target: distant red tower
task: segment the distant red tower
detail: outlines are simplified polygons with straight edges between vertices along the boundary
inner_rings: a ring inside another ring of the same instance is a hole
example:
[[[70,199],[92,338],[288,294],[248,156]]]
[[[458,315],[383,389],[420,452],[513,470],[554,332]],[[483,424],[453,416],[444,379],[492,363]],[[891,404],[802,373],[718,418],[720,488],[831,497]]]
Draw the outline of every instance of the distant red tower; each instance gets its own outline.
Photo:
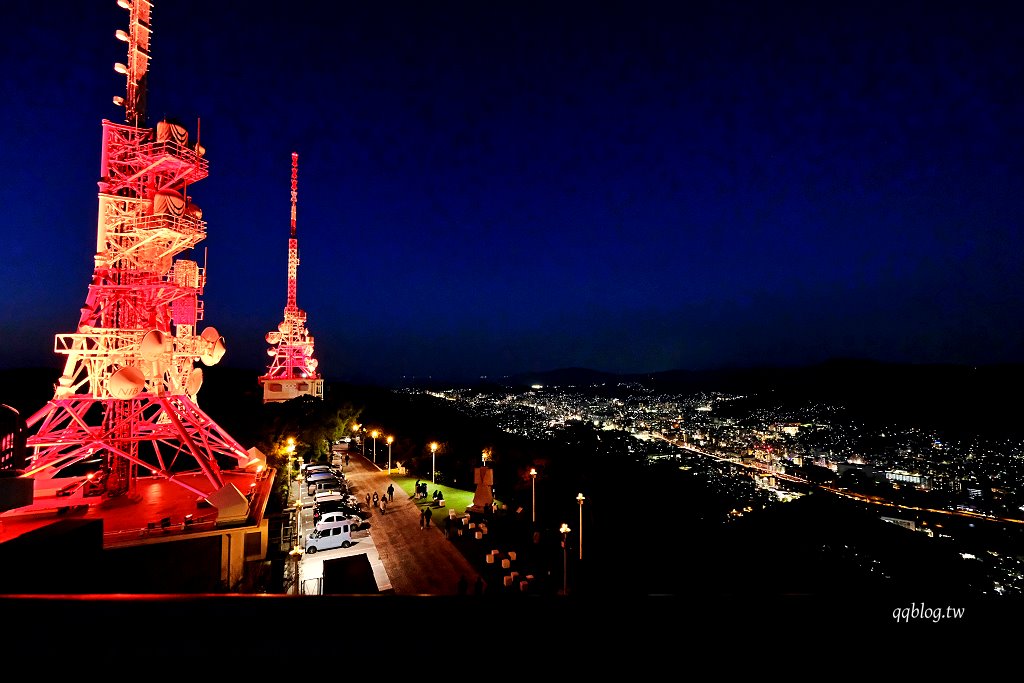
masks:
[[[285,401],[303,395],[323,399],[323,380],[317,371],[318,362],[314,355],[314,339],[306,329],[306,312],[297,307],[297,271],[299,263],[296,229],[298,154],[293,152],[291,172],[291,205],[290,236],[288,246],[287,297],[283,319],[277,329],[266,334],[266,340],[270,346],[268,353],[272,360],[267,373],[259,378],[264,390],[264,403]]]
[[[114,103],[125,108],[126,125],[104,120],[97,239],[94,270],[75,333],[56,335],[55,352],[67,358],[52,400],[25,422],[34,433],[26,439],[30,454],[24,476],[36,478],[36,489],[47,486],[41,480],[66,477],[74,471],[82,478],[81,494],[94,500],[136,493],[138,476],[160,476],[196,493],[198,500],[236,508],[246,500],[222,475],[222,466],[258,468],[259,462],[197,406],[196,395],[202,383],[202,372],[193,362],[218,363],[225,350],[223,337],[211,326],[197,334],[196,324],[203,319],[202,294],[206,278],[205,268],[192,260],[174,258],[205,239],[206,223],[188,193],[191,185],[209,175],[204,148],[181,126],[167,121],[143,128],[151,30],[149,0],[117,0],[129,13],[130,31],[116,30],[116,37],[128,44],[128,64],[115,64],[115,70],[127,77],[127,97],[114,97]]]

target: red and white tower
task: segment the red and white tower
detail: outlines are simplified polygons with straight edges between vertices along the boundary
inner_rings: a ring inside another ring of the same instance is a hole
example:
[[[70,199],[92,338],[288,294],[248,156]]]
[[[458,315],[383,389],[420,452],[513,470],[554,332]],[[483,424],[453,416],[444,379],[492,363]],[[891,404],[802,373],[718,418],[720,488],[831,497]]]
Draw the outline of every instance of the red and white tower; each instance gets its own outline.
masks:
[[[196,360],[212,366],[225,352],[224,339],[212,326],[197,333],[197,325],[203,318],[202,294],[206,278],[205,266],[175,256],[194,247],[205,238],[206,224],[189,194],[192,185],[209,175],[203,147],[181,126],[167,121],[143,128],[151,30],[149,0],[117,0],[129,13],[129,31],[117,30],[115,36],[128,44],[128,64],[115,64],[115,70],[127,77],[127,97],[114,97],[114,103],[125,108],[126,125],[104,120],[97,236],[94,271],[75,332],[56,335],[55,352],[67,358],[52,400],[25,422],[33,432],[26,441],[31,452],[24,476],[43,480],[62,476],[60,471],[81,462],[99,463],[84,487],[85,495],[101,499],[137,493],[138,477],[160,476],[196,493],[198,500],[237,508],[239,492],[222,476],[222,467],[255,467],[260,463],[198,407],[195,397],[202,383],[202,370],[193,366]]]
[[[288,246],[287,296],[283,319],[277,329],[266,334],[266,342],[271,345],[267,353],[272,359],[267,373],[259,378],[264,390],[264,403],[285,401],[303,395],[323,399],[323,379],[317,371],[318,362],[314,355],[314,339],[306,329],[306,312],[297,307],[297,271],[299,263],[296,229],[298,154],[293,152],[291,172],[291,202],[290,235]]]

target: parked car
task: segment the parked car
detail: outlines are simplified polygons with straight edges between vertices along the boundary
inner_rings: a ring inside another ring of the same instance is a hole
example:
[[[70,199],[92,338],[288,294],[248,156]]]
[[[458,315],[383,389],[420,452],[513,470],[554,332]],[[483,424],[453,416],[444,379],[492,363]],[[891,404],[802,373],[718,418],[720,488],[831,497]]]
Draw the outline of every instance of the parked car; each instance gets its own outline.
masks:
[[[302,467],[303,474],[307,476],[311,474],[321,472],[340,473],[340,470],[328,464],[309,464]]]
[[[341,501],[332,501],[314,505],[313,514],[314,523],[319,522],[323,515],[330,513],[338,512],[343,514],[357,517],[362,520],[366,520],[370,518],[370,513],[362,508],[349,505]]]
[[[359,506],[359,502],[357,498],[347,492],[347,489],[331,489],[333,490],[322,491],[314,495],[314,505],[318,503],[331,501],[336,502],[342,502],[354,506]]]
[[[318,531],[328,527],[331,523],[346,521],[351,524],[351,530],[359,530],[369,525],[367,522],[356,515],[347,513],[342,511],[325,512],[316,523],[314,530]]]
[[[352,542],[351,535],[351,523],[347,521],[342,521],[333,523],[322,529],[313,531],[305,541],[305,552],[311,554],[324,550],[350,547]]]
[[[343,480],[331,479],[318,481],[308,484],[307,493],[314,496],[318,493],[326,491],[338,491],[347,492],[347,485]]]
[[[307,474],[305,479],[307,484],[315,483],[321,481],[335,480],[344,481],[345,479],[344,475],[342,475],[330,472],[316,472]]]

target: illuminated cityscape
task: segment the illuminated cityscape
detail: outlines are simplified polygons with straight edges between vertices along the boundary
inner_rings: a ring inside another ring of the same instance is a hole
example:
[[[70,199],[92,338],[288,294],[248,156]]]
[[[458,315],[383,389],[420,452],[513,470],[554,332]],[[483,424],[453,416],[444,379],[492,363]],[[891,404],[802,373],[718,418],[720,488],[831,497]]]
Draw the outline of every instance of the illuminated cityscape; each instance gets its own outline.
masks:
[[[865,422],[840,405],[805,400],[797,405],[773,405],[772,397],[714,392],[687,394],[660,393],[635,382],[586,386],[534,386],[530,389],[456,388],[442,391],[400,390],[411,395],[425,393],[463,413],[495,422],[503,431],[536,440],[553,439],[571,424],[586,424],[607,437],[602,443],[609,453],[674,462],[691,475],[703,477],[703,485],[727,493],[736,500],[727,517],[741,517],[752,508],[788,503],[816,490],[869,505],[878,518],[936,539],[962,538],[964,529],[943,517],[964,521],[968,530],[978,525],[1005,523],[1015,527],[1024,526],[1024,443],[1018,438],[981,435],[948,437],[944,431],[901,426],[898,414],[889,423]],[[1016,538],[1011,544],[995,543],[962,554],[965,562],[982,564],[990,583],[979,592],[989,595],[1020,595],[1024,587],[1024,568]]]

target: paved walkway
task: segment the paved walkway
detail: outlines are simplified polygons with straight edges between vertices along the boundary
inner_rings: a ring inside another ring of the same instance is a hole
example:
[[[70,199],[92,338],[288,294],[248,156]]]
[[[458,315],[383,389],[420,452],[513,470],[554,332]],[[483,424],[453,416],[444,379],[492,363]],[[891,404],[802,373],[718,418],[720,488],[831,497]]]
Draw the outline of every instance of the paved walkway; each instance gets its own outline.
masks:
[[[300,581],[311,593],[323,571],[323,560],[335,557],[366,553],[381,593],[400,595],[456,595],[460,577],[465,577],[467,585],[472,588],[479,574],[457,548],[443,536],[443,531],[436,524],[443,521],[442,515],[434,513],[430,528],[421,529],[419,525],[420,506],[395,484],[395,495],[386,512],[372,511],[369,531],[353,533],[354,545],[349,548],[303,555],[300,561]],[[367,492],[384,494],[391,481],[386,470],[382,470],[360,454],[352,452],[349,467],[343,468],[352,493],[362,499]],[[310,507],[304,511],[307,528],[312,528]]]

